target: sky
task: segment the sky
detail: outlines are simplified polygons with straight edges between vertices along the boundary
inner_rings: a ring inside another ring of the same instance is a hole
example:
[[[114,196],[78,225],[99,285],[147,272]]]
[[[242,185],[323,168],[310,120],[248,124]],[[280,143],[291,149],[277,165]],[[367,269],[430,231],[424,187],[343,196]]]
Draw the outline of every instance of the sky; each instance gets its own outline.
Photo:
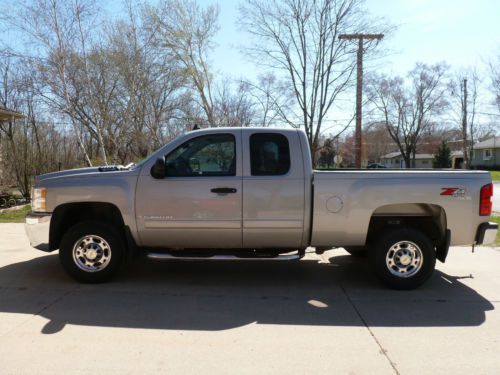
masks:
[[[500,0],[365,0],[366,10],[374,16],[386,18],[391,24],[397,27],[393,34],[385,38],[383,45],[390,53],[382,65],[377,64],[376,68],[388,73],[404,75],[418,62],[432,63],[446,60],[454,68],[464,68],[475,65],[482,66],[496,53],[500,53]],[[220,30],[216,39],[217,47],[212,56],[212,61],[219,73],[229,75],[234,78],[251,75],[255,76],[260,72],[258,67],[245,59],[238,47],[244,44],[248,36],[237,26],[239,0],[197,0],[202,5],[218,4],[220,8]],[[113,14],[118,14],[123,4],[122,0],[107,0],[106,8]],[[154,4],[158,0],[148,0]],[[371,69],[368,62],[366,70]]]
[[[492,57],[494,52],[500,51],[500,0],[366,0],[366,6],[368,11],[375,16],[386,18],[390,23],[396,25],[397,29],[384,42],[384,46],[391,52],[381,68],[377,63],[377,68],[389,73],[404,75],[418,62],[431,63],[445,61],[457,68],[464,68],[475,65],[482,65]],[[238,15],[238,1],[224,0],[218,2],[220,9],[220,20],[221,28],[217,38],[218,47],[213,55],[213,62],[220,72],[237,77],[258,71],[257,67],[245,60],[237,47],[245,42],[246,35],[238,27],[236,22]],[[212,4],[212,0],[201,0],[200,4]],[[370,70],[369,62],[365,69]]]
[[[380,70],[386,73],[404,75],[418,62],[432,63],[446,60],[453,68],[465,68],[471,66],[477,66],[483,70],[494,54],[500,53],[500,0],[365,0],[365,5],[368,12],[376,17],[383,17],[398,29],[383,40],[383,47],[390,52],[381,64],[370,66],[369,61],[365,66],[365,71]],[[262,72],[258,66],[248,61],[240,51],[239,46],[244,45],[248,36],[237,26],[238,6],[243,0],[197,0],[203,6],[218,3],[220,10],[220,30],[216,38],[217,46],[211,57],[217,72],[234,78],[247,77],[254,77]],[[112,16],[119,17],[123,15],[125,0],[105,0],[97,2]],[[4,3],[14,5],[17,0],[0,0],[0,4]],[[156,4],[159,0],[142,0]]]
[[[406,75],[418,61],[430,64],[445,61],[456,71],[475,66],[480,73],[486,74],[487,64],[494,56],[500,53],[500,0],[365,0],[366,10],[375,17],[383,17],[397,28],[383,42],[383,47],[389,52],[381,61],[364,63],[365,74],[372,71],[394,75]],[[256,76],[262,71],[253,63],[248,61],[238,48],[248,37],[237,25],[239,1],[219,0],[220,12],[220,31],[217,37],[217,47],[212,56],[213,63],[219,74],[237,78],[243,77],[247,78]],[[486,81],[483,85],[483,93],[480,97],[481,111],[486,113],[495,112],[491,105],[492,98],[489,93]],[[353,108],[350,103],[347,107],[340,106],[334,111],[333,118],[339,118],[339,128],[345,118],[349,118]],[[204,5],[213,4],[213,0],[199,0]],[[499,115],[493,118],[489,116],[482,118],[486,121],[497,120]]]
[[[452,70],[459,70],[475,66],[480,73],[486,74],[487,64],[494,56],[500,53],[500,0],[365,0],[367,12],[376,17],[382,17],[397,28],[386,38],[381,46],[389,52],[383,59],[372,63],[367,61],[364,66],[365,74],[372,71],[394,75],[406,75],[418,61],[430,64],[445,61],[451,66]],[[243,45],[248,37],[237,25],[239,0],[219,0],[220,14],[220,30],[216,38],[217,47],[212,55],[212,61],[219,74],[231,78],[254,78],[263,71],[252,62],[248,61],[241,52],[239,46]],[[335,118],[339,118],[339,128],[345,119],[350,118],[354,104],[341,105],[331,114]],[[482,106],[481,110],[486,113],[495,112],[491,105],[492,98],[489,93],[486,82],[483,86],[483,94],[480,98]],[[213,4],[214,0],[198,0],[201,5]],[[490,116],[482,120],[490,121]]]
[[[418,62],[431,63],[445,61],[455,70],[476,66],[480,72],[485,73],[488,61],[500,52],[500,0],[365,0],[366,10],[375,17],[383,17],[398,28],[385,38],[382,45],[389,52],[381,61],[364,63],[365,72],[374,71],[403,76]],[[248,37],[237,25],[238,13],[238,6],[243,0],[197,0],[201,5],[220,4],[220,30],[216,38],[216,47],[211,56],[212,64],[220,77],[235,78],[254,78],[263,71],[260,67],[247,60],[238,47],[244,45]],[[101,3],[111,16],[121,17],[124,0],[106,0]],[[493,110],[488,107],[491,100],[485,89],[484,112]],[[155,4],[159,0],[144,0]],[[12,1],[17,0],[0,0],[0,3]]]

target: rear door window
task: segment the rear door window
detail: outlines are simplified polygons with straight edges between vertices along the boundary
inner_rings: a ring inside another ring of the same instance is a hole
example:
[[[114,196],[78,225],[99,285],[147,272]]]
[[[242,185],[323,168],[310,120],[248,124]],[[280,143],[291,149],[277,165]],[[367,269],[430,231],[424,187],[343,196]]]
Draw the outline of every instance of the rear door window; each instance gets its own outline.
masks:
[[[284,135],[276,133],[257,133],[250,136],[250,151],[251,173],[252,176],[266,176],[283,175],[288,173],[290,169],[290,153],[288,140]]]

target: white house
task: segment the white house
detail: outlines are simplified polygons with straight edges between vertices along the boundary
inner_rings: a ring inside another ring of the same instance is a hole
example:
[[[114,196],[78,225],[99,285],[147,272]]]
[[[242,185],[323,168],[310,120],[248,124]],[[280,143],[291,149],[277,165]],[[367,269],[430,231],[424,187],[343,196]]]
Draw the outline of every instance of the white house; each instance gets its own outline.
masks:
[[[474,144],[473,155],[471,165],[477,168],[500,168],[500,137],[494,136],[490,138],[478,143]]]
[[[385,165],[386,167],[391,168],[401,169],[406,168],[405,162],[400,152],[394,152],[381,156],[380,163]],[[415,168],[432,168],[432,162],[435,155],[429,154],[415,154]]]

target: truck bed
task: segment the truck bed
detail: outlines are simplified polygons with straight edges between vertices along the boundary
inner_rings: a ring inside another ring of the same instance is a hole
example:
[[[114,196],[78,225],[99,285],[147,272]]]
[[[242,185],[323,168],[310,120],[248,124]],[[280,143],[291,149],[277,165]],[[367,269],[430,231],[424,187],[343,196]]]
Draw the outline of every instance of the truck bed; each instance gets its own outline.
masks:
[[[313,176],[314,189],[313,206],[313,216],[311,242],[312,246],[327,246],[333,243],[356,246],[365,244],[369,224],[372,217],[385,215],[400,216],[422,216],[431,214],[437,210],[445,211],[446,228],[451,230],[451,245],[466,245],[473,244],[477,226],[488,219],[478,216],[480,188],[490,182],[489,172],[481,171],[435,170],[383,170],[358,170],[314,171]],[[451,192],[444,189],[454,189],[453,194],[442,195]],[[468,221],[467,225],[463,225],[464,220]]]

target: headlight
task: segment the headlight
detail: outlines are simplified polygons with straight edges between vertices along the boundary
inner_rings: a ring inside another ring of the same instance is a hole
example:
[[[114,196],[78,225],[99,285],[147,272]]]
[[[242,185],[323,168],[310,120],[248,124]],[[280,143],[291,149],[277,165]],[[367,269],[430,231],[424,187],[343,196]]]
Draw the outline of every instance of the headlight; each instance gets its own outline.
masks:
[[[47,191],[46,188],[34,188],[32,192],[32,209],[33,211],[44,212],[46,211],[46,195]]]

